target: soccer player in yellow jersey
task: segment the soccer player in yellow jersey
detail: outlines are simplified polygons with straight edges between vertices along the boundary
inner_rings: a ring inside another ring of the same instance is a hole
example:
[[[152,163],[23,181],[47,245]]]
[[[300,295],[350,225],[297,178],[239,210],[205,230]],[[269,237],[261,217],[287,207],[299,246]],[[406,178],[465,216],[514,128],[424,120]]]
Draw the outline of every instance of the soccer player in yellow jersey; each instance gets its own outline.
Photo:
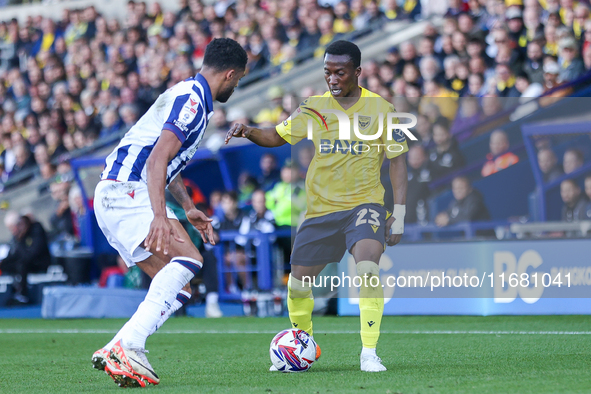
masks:
[[[306,218],[296,234],[291,260],[291,272],[288,282],[288,301],[289,316],[293,326],[313,334],[311,317],[314,303],[310,281],[302,278],[315,278],[328,263],[340,261],[347,249],[354,257],[358,275],[363,279],[359,297],[362,349],[360,361],[362,371],[377,372],[386,370],[376,352],[384,305],[383,290],[379,278],[379,261],[386,244],[392,246],[400,241],[403,231],[407,184],[405,153],[408,149],[404,133],[395,130],[389,137],[386,132],[387,114],[395,112],[393,106],[378,95],[360,87],[358,83],[361,54],[359,48],[351,42],[340,40],[328,46],[324,56],[324,74],[329,90],[323,96],[313,96],[305,100],[287,120],[274,128],[261,129],[236,123],[227,133],[226,143],[233,137],[247,138],[260,146],[275,147],[288,143],[295,144],[307,137],[308,120],[315,117],[322,130],[311,133],[316,150],[306,176],[307,208]],[[393,215],[384,206],[384,190],[380,180],[380,170],[385,155],[390,161],[389,169],[394,195]],[[344,138],[339,116],[349,118],[349,138]],[[379,137],[379,113],[383,114],[383,133]],[[378,137],[371,141],[372,134]]]

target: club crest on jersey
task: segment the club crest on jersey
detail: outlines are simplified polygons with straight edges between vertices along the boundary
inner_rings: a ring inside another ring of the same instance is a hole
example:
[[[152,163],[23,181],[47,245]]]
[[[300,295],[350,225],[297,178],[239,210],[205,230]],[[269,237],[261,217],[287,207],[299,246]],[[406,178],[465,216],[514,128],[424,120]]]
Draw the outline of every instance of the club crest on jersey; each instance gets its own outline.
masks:
[[[406,138],[402,130],[398,129],[394,129],[392,134],[393,136],[394,141],[398,142],[399,143],[403,143],[406,139]]]
[[[363,116],[359,115],[358,120],[359,129],[362,130],[363,130],[367,129],[371,122],[371,117],[369,116]]]

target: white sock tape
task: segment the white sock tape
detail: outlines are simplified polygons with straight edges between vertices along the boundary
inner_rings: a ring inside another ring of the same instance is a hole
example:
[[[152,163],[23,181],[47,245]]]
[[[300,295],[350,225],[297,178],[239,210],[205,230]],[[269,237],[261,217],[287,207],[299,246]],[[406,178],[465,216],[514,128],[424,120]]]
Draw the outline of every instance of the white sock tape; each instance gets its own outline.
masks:
[[[406,211],[405,205],[399,204],[394,204],[393,216],[395,220],[391,226],[391,230],[392,234],[403,234],[404,230],[404,219]]]

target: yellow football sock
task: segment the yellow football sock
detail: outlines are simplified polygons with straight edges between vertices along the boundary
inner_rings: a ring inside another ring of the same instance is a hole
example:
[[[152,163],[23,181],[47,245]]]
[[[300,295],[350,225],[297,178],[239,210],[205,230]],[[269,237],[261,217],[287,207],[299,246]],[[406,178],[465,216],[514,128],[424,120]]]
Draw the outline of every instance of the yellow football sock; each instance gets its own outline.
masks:
[[[360,261],[357,265],[357,274],[362,278],[362,286],[360,287],[359,300],[361,330],[360,332],[363,348],[376,348],[380,333],[380,328],[384,307],[384,302],[383,289],[379,277],[379,265],[371,261]]]
[[[306,281],[305,285],[302,281],[295,278],[290,274],[288,282],[288,291],[287,304],[289,313],[289,317],[293,327],[299,329],[306,331],[309,335],[313,335],[312,326],[312,313],[314,306],[311,284]]]

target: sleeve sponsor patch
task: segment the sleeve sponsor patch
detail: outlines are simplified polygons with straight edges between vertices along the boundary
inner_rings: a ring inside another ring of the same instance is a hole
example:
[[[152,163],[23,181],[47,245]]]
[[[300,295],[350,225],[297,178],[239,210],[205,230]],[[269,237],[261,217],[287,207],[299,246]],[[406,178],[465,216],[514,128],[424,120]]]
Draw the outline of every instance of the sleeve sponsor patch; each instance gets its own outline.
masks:
[[[192,123],[195,118],[198,111],[197,112],[200,102],[196,95],[191,95],[187,101],[183,105],[181,109],[177,118],[173,123],[178,127],[185,132],[188,130],[188,125]],[[184,128],[179,125],[180,124],[185,126]]]

